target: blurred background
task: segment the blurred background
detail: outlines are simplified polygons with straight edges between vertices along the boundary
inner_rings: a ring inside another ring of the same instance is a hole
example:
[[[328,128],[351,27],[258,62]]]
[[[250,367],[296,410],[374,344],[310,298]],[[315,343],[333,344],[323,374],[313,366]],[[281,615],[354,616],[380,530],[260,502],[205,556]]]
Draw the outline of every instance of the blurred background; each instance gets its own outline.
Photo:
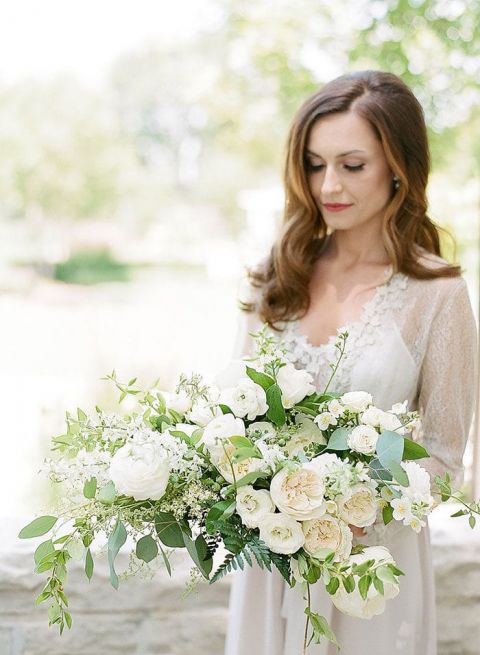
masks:
[[[245,265],[257,261],[268,249],[282,209],[281,173],[285,140],[290,119],[303,99],[325,82],[349,70],[373,68],[394,72],[410,85],[426,112],[433,163],[429,192],[430,216],[456,236],[457,252],[445,242],[446,258],[462,263],[476,316],[478,307],[480,192],[480,1],[476,0],[328,0],[324,2],[275,0],[142,0],[130,1],[96,0],[6,0],[0,4],[0,399],[2,410],[2,472],[0,476],[0,515],[10,527],[49,507],[49,491],[38,471],[48,450],[50,436],[62,432],[65,409],[114,406],[115,393],[100,378],[115,368],[120,379],[137,376],[143,385],[159,377],[161,386],[171,390],[180,371],[196,370],[210,377],[231,357],[238,315],[236,292]],[[466,491],[480,495],[480,464],[474,427],[466,455]],[[40,646],[13,640],[11,624],[0,628],[0,654],[43,653]],[[136,644],[119,653],[177,653]],[[5,542],[14,549],[14,529],[7,529]],[[217,643],[208,652],[220,653],[221,634]],[[471,652],[453,649],[451,637],[448,654]],[[88,645],[83,653],[101,653]],[[35,615],[43,625],[45,618],[39,610]]]

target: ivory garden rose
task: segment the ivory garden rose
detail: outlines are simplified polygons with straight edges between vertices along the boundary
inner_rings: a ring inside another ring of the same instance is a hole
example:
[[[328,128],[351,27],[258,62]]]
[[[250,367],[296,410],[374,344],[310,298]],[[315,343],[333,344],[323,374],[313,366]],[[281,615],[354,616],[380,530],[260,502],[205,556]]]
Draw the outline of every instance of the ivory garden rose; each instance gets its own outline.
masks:
[[[137,444],[133,443],[127,443],[118,449],[112,458],[110,465],[110,476],[119,494],[133,497],[136,500],[159,500],[164,494],[169,481],[170,469],[169,463],[164,451],[152,443]]]
[[[314,557],[322,555],[322,551],[331,550],[335,552],[335,560],[337,561],[346,559],[351,554],[353,533],[345,522],[328,515],[326,515],[321,518],[309,520],[302,523],[302,527],[305,537],[304,550]]]
[[[361,483],[358,483],[350,488],[344,496],[340,497],[337,501],[339,508],[339,514],[344,521],[357,527],[366,527],[371,525],[375,522],[378,510],[378,503],[375,492],[371,487]]]
[[[303,546],[305,538],[302,529],[301,524],[292,517],[286,514],[280,513],[265,514],[259,522],[260,538],[273,552],[281,554],[291,554],[295,553]]]
[[[236,509],[242,520],[245,525],[250,528],[257,528],[262,519],[266,514],[275,512],[275,506],[267,489],[263,489],[256,490],[250,485],[245,485],[237,490],[236,501]]]
[[[281,367],[277,375],[277,383],[281,390],[282,394],[282,403],[285,409],[291,408],[307,396],[315,392],[315,388],[313,384],[313,378],[307,371],[297,369],[291,364],[287,364]]]
[[[299,520],[306,520],[320,517],[326,513],[325,492],[325,486],[322,478],[311,464],[307,463],[292,469],[284,467],[274,476],[271,482],[270,491],[273,501],[279,510]]]

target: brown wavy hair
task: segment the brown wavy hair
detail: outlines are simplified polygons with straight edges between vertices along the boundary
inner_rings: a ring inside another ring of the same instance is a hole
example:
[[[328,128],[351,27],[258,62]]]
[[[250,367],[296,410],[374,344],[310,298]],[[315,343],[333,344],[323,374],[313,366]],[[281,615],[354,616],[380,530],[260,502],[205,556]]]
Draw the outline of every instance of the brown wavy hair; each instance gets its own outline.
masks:
[[[309,188],[306,158],[306,148],[312,126],[323,117],[337,113],[352,111],[367,121],[382,144],[387,162],[400,183],[397,190],[393,185],[390,201],[385,210],[382,229],[383,241],[394,272],[401,272],[418,279],[457,276],[461,274],[461,266],[446,264],[433,268],[423,265],[418,257],[418,247],[440,257],[440,232],[451,235],[428,217],[426,191],[430,167],[430,156],[426,125],[422,107],[410,88],[396,75],[383,71],[368,70],[348,73],[331,81],[305,100],[294,117],[288,135],[283,177],[285,193],[285,204],[282,224],[277,238],[266,261],[260,266],[247,272],[250,283],[261,290],[259,303],[241,303],[244,310],[251,311],[256,310],[262,320],[276,330],[278,322],[304,316],[310,306],[309,285],[314,263],[327,237],[327,226]]]

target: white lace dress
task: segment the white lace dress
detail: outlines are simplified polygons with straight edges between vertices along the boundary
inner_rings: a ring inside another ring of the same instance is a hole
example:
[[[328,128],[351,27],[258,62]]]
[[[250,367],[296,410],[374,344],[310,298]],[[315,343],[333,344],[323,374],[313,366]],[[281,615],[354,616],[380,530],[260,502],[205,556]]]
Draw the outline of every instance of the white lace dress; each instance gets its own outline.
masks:
[[[345,357],[330,388],[335,391],[364,390],[371,392],[376,405],[384,409],[408,399],[409,409],[420,409],[423,421],[423,435],[418,435],[431,454],[431,458],[421,462],[431,474],[449,472],[456,485],[463,480],[462,460],[473,412],[477,344],[476,327],[465,281],[463,277],[417,280],[390,270],[387,281],[378,287],[372,299],[364,305],[360,318],[339,328],[348,332]],[[312,585],[312,609],[326,617],[339,639],[342,655],[436,655],[435,593],[428,525],[418,534],[394,520],[386,527],[380,522],[368,529],[368,535],[359,541],[372,545],[381,541],[388,547],[398,565],[406,574],[401,580],[400,595],[387,602],[385,613],[368,620],[356,619],[342,614],[334,607],[321,584]],[[304,611],[305,603],[299,585],[292,590],[278,574],[247,567],[246,571],[233,574],[225,655],[301,655],[303,651]],[[318,392],[323,390],[331,372],[328,364],[336,359],[334,334],[326,345],[314,346],[299,332],[298,321],[287,322],[282,338],[288,343],[296,365],[307,369],[315,378]],[[248,333],[257,329],[261,324],[255,314],[244,313],[237,340],[236,356],[249,354],[252,344]],[[326,642],[320,645],[311,645],[307,651],[313,655],[334,655],[339,651]],[[430,256],[423,261],[435,263],[444,260]]]

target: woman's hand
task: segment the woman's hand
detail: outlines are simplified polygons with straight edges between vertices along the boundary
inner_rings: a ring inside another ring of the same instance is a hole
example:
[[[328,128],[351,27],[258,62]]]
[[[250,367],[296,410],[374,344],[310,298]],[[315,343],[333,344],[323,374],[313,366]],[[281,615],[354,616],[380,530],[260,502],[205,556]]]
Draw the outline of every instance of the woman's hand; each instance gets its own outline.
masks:
[[[349,528],[350,528],[354,536],[358,538],[362,537],[366,535],[364,528],[359,527],[349,524]]]

